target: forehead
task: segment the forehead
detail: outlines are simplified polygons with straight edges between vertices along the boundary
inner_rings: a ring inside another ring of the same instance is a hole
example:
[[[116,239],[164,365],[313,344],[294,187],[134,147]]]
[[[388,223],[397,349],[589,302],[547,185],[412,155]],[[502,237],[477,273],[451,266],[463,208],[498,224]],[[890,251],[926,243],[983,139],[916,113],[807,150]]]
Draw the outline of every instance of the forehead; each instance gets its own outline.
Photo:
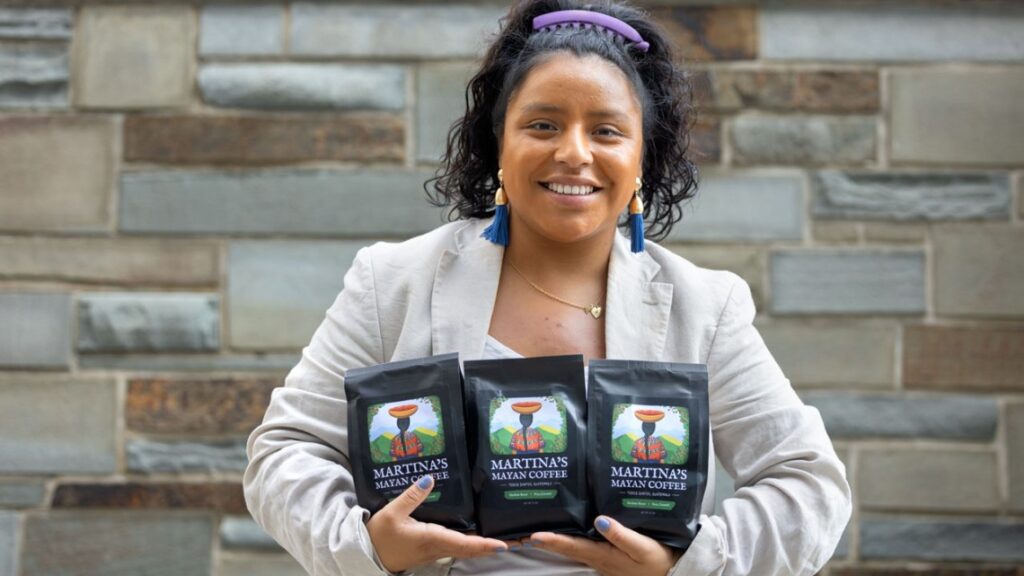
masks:
[[[586,55],[582,57],[567,53],[559,53],[539,63],[530,70],[509,103],[509,114],[516,114],[528,109],[553,106],[564,109],[601,110],[610,109],[639,119],[641,111],[633,86],[624,73],[615,65],[596,55]]]

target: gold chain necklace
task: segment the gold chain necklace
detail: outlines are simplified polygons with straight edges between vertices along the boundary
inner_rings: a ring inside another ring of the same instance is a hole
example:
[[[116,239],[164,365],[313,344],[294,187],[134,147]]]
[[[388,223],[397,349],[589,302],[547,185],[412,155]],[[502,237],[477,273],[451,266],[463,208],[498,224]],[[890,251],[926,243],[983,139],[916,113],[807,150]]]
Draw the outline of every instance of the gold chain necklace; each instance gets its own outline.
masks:
[[[578,304],[568,301],[553,294],[545,290],[530,280],[509,260],[507,260],[509,264],[515,272],[533,288],[546,296],[559,302],[580,309],[586,313],[590,314],[595,319],[599,319],[604,308],[596,304],[588,306]]]

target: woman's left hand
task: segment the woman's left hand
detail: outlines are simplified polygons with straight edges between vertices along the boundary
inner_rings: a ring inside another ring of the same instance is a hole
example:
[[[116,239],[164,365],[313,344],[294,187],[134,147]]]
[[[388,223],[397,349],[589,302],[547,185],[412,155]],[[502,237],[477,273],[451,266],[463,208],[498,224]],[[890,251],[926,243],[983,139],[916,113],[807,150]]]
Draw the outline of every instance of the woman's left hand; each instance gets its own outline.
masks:
[[[599,542],[580,537],[575,537],[547,532],[539,532],[532,535],[530,541],[535,547],[555,552],[585,564],[607,576],[665,576],[679,558],[679,553],[640,533],[625,527],[618,522],[606,516],[599,516],[595,521],[595,526],[608,542]]]

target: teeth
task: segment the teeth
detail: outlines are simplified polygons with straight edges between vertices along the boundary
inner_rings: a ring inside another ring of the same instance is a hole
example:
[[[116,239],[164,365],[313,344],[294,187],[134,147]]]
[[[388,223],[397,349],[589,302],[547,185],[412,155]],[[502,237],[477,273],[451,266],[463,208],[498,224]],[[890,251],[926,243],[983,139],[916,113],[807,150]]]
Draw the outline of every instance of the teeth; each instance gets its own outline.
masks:
[[[588,186],[571,186],[554,183],[548,183],[545,187],[559,194],[572,195],[584,195],[592,193],[594,191],[594,187]]]

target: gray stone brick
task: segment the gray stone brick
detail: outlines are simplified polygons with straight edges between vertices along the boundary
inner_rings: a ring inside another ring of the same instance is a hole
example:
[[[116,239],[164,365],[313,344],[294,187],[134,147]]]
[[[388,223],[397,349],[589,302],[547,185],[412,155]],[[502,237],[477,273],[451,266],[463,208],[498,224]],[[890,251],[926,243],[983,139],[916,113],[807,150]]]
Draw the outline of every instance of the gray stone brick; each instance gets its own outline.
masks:
[[[1009,508],[1018,512],[1024,511],[1024,402],[1017,401],[1007,403],[1004,416],[1006,424],[1006,428],[1009,484]]]
[[[19,44],[0,45],[0,108],[45,108],[66,107],[68,103],[67,88],[69,75],[68,68],[68,50],[66,45],[27,43]]]
[[[107,369],[146,373],[151,372],[276,372],[286,372],[298,363],[300,356],[296,354],[215,355],[193,354],[134,354],[130,355],[114,354],[90,354],[79,357],[78,365],[84,369]]]
[[[993,440],[996,433],[998,407],[995,399],[990,397],[957,395],[915,394],[902,396],[803,391],[799,394],[803,401],[819,409],[831,437],[839,439],[864,438],[916,439],[920,438],[985,442]]]
[[[1017,317],[1024,316],[1024,277],[1024,227],[986,226],[939,226],[933,230],[935,269],[935,306],[937,314],[954,316]]]
[[[78,306],[79,327],[77,349],[83,352],[215,351],[219,348],[219,297],[215,295],[178,293],[156,294],[127,293],[95,293],[84,295],[80,298]]]
[[[828,250],[781,250],[771,255],[770,266],[773,311],[777,313],[807,314],[820,313],[849,314],[918,314],[924,312],[924,254],[918,251]]]
[[[819,220],[811,222],[811,234],[813,239],[816,244],[855,244],[859,242],[861,235],[861,223],[836,220]]]
[[[1024,162],[1024,139],[1019,138],[1024,129],[1024,111],[1015,99],[1006,95],[1024,93],[1024,69],[974,69],[926,68],[893,71],[890,80],[891,158],[894,163],[926,163],[940,166],[972,164],[977,165],[1019,165]],[[978,40],[986,43],[997,40],[991,30]],[[1016,19],[1018,36],[1024,36],[1024,19]],[[1024,53],[1024,39],[1018,41]],[[950,44],[947,39],[940,44]]]
[[[220,526],[220,540],[223,548],[234,549],[279,550],[281,549],[275,540],[269,535],[254,521],[250,517],[240,516],[230,516],[223,519]]]
[[[860,520],[860,547],[862,559],[894,559],[947,561],[1024,562],[1024,547],[1019,546],[1024,539],[1024,523],[1006,520],[985,519],[945,520],[922,520],[867,517]]]
[[[203,98],[207,103],[224,107],[275,109],[402,109],[405,105],[405,70],[398,65],[320,64],[303,64],[299,63],[269,64],[207,64],[199,70],[198,83]]]
[[[804,212],[803,178],[798,176],[753,175],[710,176],[702,182],[696,197],[688,204],[684,205],[683,219],[676,224],[669,237],[668,241],[735,241],[800,240],[803,234]]]
[[[220,567],[217,576],[304,576],[308,574],[294,558],[287,554],[249,554],[225,553],[220,555]]]
[[[143,574],[155,576],[206,575],[211,573],[211,540],[213,536],[212,518],[208,513],[190,512],[118,511],[57,511],[26,515],[21,560],[22,574],[45,575],[60,574],[122,576]]]
[[[116,385],[113,380],[73,379],[69,378],[5,377],[0,384],[0,473],[111,473],[115,471]]]
[[[69,368],[71,360],[71,301],[69,295],[58,293],[0,293],[0,318],[4,319],[0,324],[0,368]]]
[[[200,21],[199,52],[201,56],[240,55],[272,55],[283,54],[284,9],[281,5],[265,4],[251,5],[208,5],[202,7]]]
[[[854,173],[835,171],[821,171],[814,178],[815,199],[814,216],[830,218],[910,220],[945,220],[1008,219],[1010,206],[1009,181],[1005,174],[976,174]]]
[[[74,282],[129,284],[135,287],[145,285],[178,286],[216,286],[219,281],[219,247],[216,242],[172,239],[7,237],[0,239],[0,277],[20,279],[50,279]]]
[[[764,284],[766,251],[758,247],[742,246],[721,246],[693,244],[683,245],[669,245],[665,246],[696,265],[707,268],[729,270],[741,276],[750,286],[755,303],[759,309],[764,305]]]
[[[0,39],[24,39],[29,38],[54,40],[67,39],[71,38],[73,17],[71,8],[40,8],[34,9],[0,8]]]
[[[147,473],[197,473],[244,472],[247,462],[245,440],[199,442],[201,441],[163,441],[144,439],[136,439],[126,442],[126,454],[128,470],[132,472]]]
[[[498,21],[506,12],[505,7],[483,6],[413,6],[331,5],[300,2],[293,5],[289,49],[292,55],[312,56],[381,57],[396,57],[422,59],[474,58],[482,53],[489,35],[498,30]]]
[[[45,486],[40,482],[17,482],[5,481],[0,484],[0,508],[25,508],[41,506],[45,495]]]
[[[280,242],[239,241],[232,243],[229,253],[228,306],[231,345],[235,348],[258,350],[300,348],[307,344],[343,285],[343,277],[364,242]]]
[[[945,449],[899,448],[888,447],[884,449],[865,449],[860,452],[857,477],[858,499],[861,509],[914,511],[930,512],[945,511],[965,512],[972,511],[994,512],[999,504],[996,475],[996,456],[994,452]]]
[[[17,572],[18,530],[18,516],[13,513],[0,511],[0,575],[7,576],[15,576]]]
[[[769,323],[758,324],[758,328],[769,349],[793,385],[822,387],[893,388],[895,377],[896,342],[899,334],[895,325],[836,323],[825,324],[818,322],[811,324],[775,320]]]
[[[421,184],[433,174],[426,171],[313,170],[270,170],[249,172],[195,172],[185,171],[126,173],[122,177],[121,228],[127,232],[154,233],[288,234],[299,236],[380,237],[406,237],[431,230],[444,222],[444,212],[429,205]]]
[[[736,164],[806,164],[810,165],[837,164],[863,165],[872,163],[876,156],[876,120],[872,117],[850,116],[839,117],[817,116],[773,116],[749,114],[736,117],[731,124],[730,134],[733,145],[733,159]]]
[[[415,150],[419,161],[438,163],[446,149],[448,132],[452,124],[466,111],[465,96],[466,86],[476,68],[472,62],[422,64],[418,69],[418,76],[416,98],[416,131],[417,145]]]
[[[192,84],[191,71],[194,47],[193,14],[191,5],[85,5],[80,10],[73,60],[75,86],[73,92],[75,103],[83,107],[105,109],[181,107],[189,104]]]
[[[7,192],[0,195],[0,230],[38,233],[51,231],[60,233],[107,231],[109,222],[108,205],[113,189],[115,131],[113,122],[109,118],[90,116],[70,116],[50,117],[34,116],[30,117],[0,117],[0,190]]]
[[[923,244],[928,236],[929,224],[920,222],[890,222],[878,221],[864,223],[864,233],[865,241],[882,243],[887,244],[902,243]]]
[[[1017,61],[1024,58],[1024,10],[1010,6],[912,6],[903,3],[890,6],[884,4],[850,8],[765,6],[761,8],[759,57],[768,59],[873,61],[937,61],[954,60]]]

